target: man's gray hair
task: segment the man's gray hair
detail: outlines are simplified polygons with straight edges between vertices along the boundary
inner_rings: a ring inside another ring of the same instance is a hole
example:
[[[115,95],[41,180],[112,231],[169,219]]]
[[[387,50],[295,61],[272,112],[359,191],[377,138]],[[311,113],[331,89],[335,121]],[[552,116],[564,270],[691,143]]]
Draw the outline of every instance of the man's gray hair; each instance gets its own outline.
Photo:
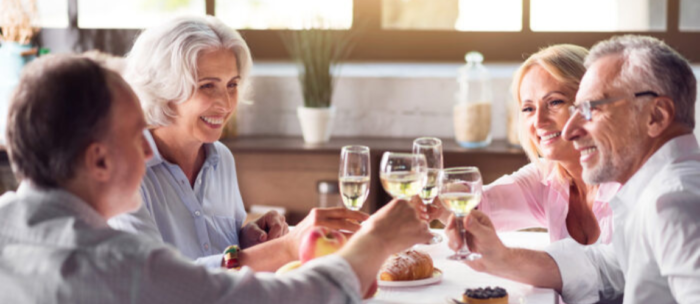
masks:
[[[239,33],[232,29],[216,18],[211,16],[196,17],[190,16],[176,18],[162,25],[145,30],[138,38],[128,56],[125,77],[140,99],[148,124],[153,127],[170,125],[175,114],[169,106],[172,103],[177,104],[187,101],[197,90],[197,59],[202,52],[213,49],[224,49],[232,51],[236,57],[240,80],[238,87],[239,100],[245,100],[250,84],[250,73],[252,62],[249,48]]]
[[[695,124],[695,105],[697,86],[696,79],[687,60],[664,42],[652,37],[632,35],[625,35],[616,37],[597,43],[591,50],[585,61],[585,65],[588,69],[596,60],[609,55],[620,55],[623,59],[623,63],[618,80],[622,87],[635,91],[646,91],[650,90],[662,95],[670,97],[675,105],[675,121],[694,128]]]

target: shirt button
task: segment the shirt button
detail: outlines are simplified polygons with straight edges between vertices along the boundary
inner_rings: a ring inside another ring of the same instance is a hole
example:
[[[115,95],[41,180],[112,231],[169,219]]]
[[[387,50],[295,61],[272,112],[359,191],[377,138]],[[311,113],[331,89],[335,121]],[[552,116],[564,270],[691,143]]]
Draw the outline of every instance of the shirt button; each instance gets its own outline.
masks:
[[[207,243],[204,244],[204,249],[207,250],[209,250],[209,244]]]
[[[194,215],[198,217],[201,216],[201,212],[198,210],[197,211],[196,210],[194,214],[196,214]]]

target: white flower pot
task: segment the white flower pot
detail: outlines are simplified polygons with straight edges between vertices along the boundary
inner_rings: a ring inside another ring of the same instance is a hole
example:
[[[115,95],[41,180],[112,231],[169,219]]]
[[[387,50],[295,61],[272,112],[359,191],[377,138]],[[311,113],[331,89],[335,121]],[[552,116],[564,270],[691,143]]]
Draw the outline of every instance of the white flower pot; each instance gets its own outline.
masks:
[[[309,108],[301,106],[297,108],[297,115],[301,125],[304,142],[314,144],[328,142],[332,131],[333,122],[335,114],[335,107],[323,108]]]

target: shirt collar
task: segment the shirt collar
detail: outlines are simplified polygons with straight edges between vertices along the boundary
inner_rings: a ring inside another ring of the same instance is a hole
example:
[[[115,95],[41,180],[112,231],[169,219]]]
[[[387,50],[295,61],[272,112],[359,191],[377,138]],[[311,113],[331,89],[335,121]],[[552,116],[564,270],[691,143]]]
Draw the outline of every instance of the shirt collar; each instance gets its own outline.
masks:
[[[19,186],[16,193],[20,197],[25,197],[31,200],[41,201],[46,206],[67,210],[73,215],[77,216],[81,220],[90,227],[97,228],[104,228],[108,227],[106,220],[90,205],[74,194],[66,190],[60,188],[46,189],[40,188],[27,181],[22,181]]]
[[[149,129],[143,130],[146,140],[147,140],[153,154],[152,158],[146,162],[146,167],[152,167],[162,163],[172,164],[163,158],[156,145],[153,137]],[[220,156],[214,144],[206,143],[204,144],[205,152],[205,158],[204,167],[209,166],[213,166],[215,169],[220,160]]]
[[[570,190],[570,186],[571,182],[569,177],[563,177],[563,179],[559,177],[558,173],[554,170],[554,166],[553,162],[548,162],[544,164],[545,171],[547,173],[544,179],[540,182],[545,186],[549,187],[563,197],[568,198]]]
[[[694,154],[700,153],[700,149],[696,137],[692,134],[675,137],[666,143],[648,159],[636,173],[632,177],[628,182],[621,187],[616,197],[620,199],[623,203],[628,202],[637,202],[640,197],[643,193],[642,189],[645,189],[647,184],[661,171],[664,166],[675,159]]]

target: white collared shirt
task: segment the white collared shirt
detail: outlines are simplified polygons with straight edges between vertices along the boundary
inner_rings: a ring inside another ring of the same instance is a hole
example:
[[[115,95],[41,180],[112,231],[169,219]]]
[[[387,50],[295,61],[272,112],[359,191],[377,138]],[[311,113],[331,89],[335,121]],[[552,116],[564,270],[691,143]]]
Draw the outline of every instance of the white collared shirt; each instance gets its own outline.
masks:
[[[155,240],[162,241],[175,247],[185,256],[200,264],[213,268],[220,267],[223,250],[230,245],[239,245],[238,235],[246,215],[238,184],[234,159],[229,149],[219,142],[204,145],[206,155],[204,163],[197,176],[193,187],[179,166],[165,160],[159,152],[150,132],[146,130],[144,134],[153,152],[153,156],[146,164],[146,173],[140,187],[140,192],[143,203],[140,209],[132,213],[120,215],[109,220],[109,225],[116,229],[148,236]]]
[[[610,203],[613,210],[614,234],[611,244],[584,247],[569,239],[552,244],[547,251],[555,260],[560,270],[563,282],[562,296],[567,303],[590,303],[618,298],[624,294],[624,303],[700,303],[700,148],[694,135],[685,135],[674,138],[659,149],[620,190]]]
[[[193,264],[168,245],[153,241],[145,237],[111,229],[98,213],[78,197],[64,190],[40,190],[23,183],[17,193],[9,192],[0,197],[0,303],[165,303],[169,304],[202,303],[355,303],[361,302],[359,281],[348,263],[337,255],[315,259],[294,272],[281,277],[268,273],[255,273],[247,267],[236,273],[209,269]]]

